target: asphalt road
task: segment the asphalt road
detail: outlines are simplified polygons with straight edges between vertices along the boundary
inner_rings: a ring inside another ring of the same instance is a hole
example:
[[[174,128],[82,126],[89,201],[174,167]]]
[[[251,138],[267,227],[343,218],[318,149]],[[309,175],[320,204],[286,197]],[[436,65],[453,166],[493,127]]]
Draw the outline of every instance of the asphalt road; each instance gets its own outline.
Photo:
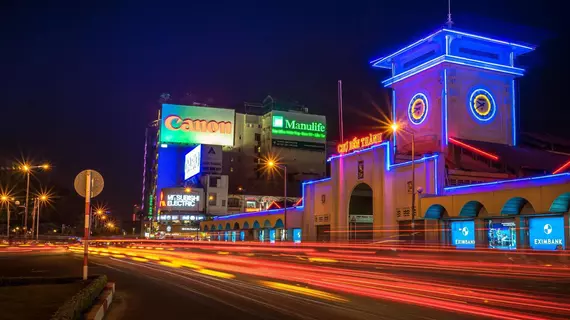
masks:
[[[392,263],[387,264],[375,263],[373,267],[359,259],[354,261],[310,260],[277,252],[265,252],[261,253],[184,250],[157,252],[143,249],[135,250],[138,262],[122,254],[91,257],[90,273],[105,274],[116,284],[117,294],[107,319],[371,319],[470,319],[486,317],[505,318],[493,313],[497,310],[514,311],[511,319],[568,319],[563,313],[566,306],[561,304],[546,305],[547,310],[530,311],[528,296],[543,300],[570,301],[570,274],[549,280],[542,277],[496,277],[454,269],[410,267]],[[20,254],[0,255],[0,276],[80,276],[82,263],[80,254],[67,253],[63,254]],[[181,266],[161,258],[172,256],[191,255],[192,262],[202,266]],[[446,281],[454,286],[442,288],[446,292],[430,291],[444,285]],[[485,313],[487,303],[496,306]],[[485,294],[491,298],[475,298],[479,294]],[[383,291],[372,291],[381,285]],[[461,309],[481,306],[468,311]],[[258,269],[257,264],[267,266]],[[353,273],[357,277],[349,278]]]

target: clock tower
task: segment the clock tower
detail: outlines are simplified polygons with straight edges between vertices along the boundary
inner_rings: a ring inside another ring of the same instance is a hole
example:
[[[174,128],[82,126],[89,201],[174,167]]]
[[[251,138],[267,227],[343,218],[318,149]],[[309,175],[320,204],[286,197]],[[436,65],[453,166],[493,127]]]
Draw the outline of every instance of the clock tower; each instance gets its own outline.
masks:
[[[524,69],[515,66],[516,57],[534,50],[533,47],[467,33],[448,28],[444,28],[394,53],[371,62],[374,67],[391,69],[392,73],[390,78],[383,81],[383,85],[393,89],[392,104],[392,120],[414,132],[416,146],[418,153],[445,151],[450,138],[481,141],[511,145],[516,145],[517,139],[516,78],[524,75]],[[411,137],[407,135],[400,135],[393,141],[398,151],[404,151],[409,148]]]

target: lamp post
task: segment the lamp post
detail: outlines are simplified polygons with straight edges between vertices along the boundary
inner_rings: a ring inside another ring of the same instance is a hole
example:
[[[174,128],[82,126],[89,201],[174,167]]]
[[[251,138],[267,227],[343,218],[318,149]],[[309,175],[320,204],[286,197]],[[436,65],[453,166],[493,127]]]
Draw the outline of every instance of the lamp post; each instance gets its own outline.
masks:
[[[7,210],[7,235],[8,241],[9,243],[10,237],[10,200],[12,200],[8,194],[2,194],[0,197],[0,201],[5,204],[6,204]]]
[[[36,240],[39,241],[39,237],[40,221],[40,212],[41,204],[47,202],[49,199],[47,194],[41,194],[38,198],[39,201],[38,202],[37,214],[36,233]]]
[[[32,170],[37,169],[42,169],[47,170],[51,167],[50,166],[49,164],[45,164],[37,166],[33,166],[25,163],[21,166],[21,170],[25,172],[26,176],[27,183],[26,184],[26,194],[25,205],[24,226],[24,231],[25,229],[24,237],[27,238],[27,228],[28,208],[29,197],[30,179],[30,174]]]
[[[411,161],[412,179],[411,184],[412,182],[411,190],[412,188],[411,207],[411,219],[412,239],[412,243],[414,243],[415,237],[415,195],[416,191],[415,188],[415,152],[415,137],[414,132],[401,127],[397,123],[391,124],[391,127],[394,134],[398,131],[402,130],[401,131],[410,135],[412,140],[411,143]]]
[[[284,174],[284,226],[285,238],[287,241],[287,166],[285,165],[281,165],[277,164],[274,160],[271,160],[267,161],[267,167],[271,169],[272,168],[277,168],[283,170]]]

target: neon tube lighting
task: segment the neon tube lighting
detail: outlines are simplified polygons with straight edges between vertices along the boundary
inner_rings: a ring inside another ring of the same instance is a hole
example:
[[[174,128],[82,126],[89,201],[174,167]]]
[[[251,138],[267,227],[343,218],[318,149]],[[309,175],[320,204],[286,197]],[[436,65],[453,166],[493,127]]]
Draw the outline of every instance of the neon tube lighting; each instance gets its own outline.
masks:
[[[448,98],[447,73],[447,69],[444,69],[444,124],[445,136],[444,134],[445,142],[446,147],[448,144]]]
[[[434,160],[434,164],[435,168],[434,172],[435,178],[434,177],[435,185],[435,194],[437,195],[439,194],[438,183],[438,176],[439,172],[438,161],[439,157],[436,157]]]
[[[432,38],[440,33],[445,32],[457,35],[465,36],[477,39],[482,40],[526,50],[531,51],[535,50],[535,47],[528,46],[524,45],[500,40],[477,35],[459,31],[455,30],[447,29],[443,28],[399,50],[387,56],[372,60],[370,63],[374,67],[385,68],[390,69],[390,67],[382,65],[381,64],[390,59],[408,50],[413,48],[426,41]],[[450,52],[449,51],[449,41],[447,41],[448,34],[446,36],[446,53]]]
[[[568,161],[563,165],[554,171],[553,174],[558,174],[563,172],[567,169],[570,168],[570,160]]]
[[[436,154],[435,155],[427,156],[425,156],[419,159],[415,159],[414,162],[414,163],[418,163],[428,161],[434,159],[435,159],[440,155]],[[391,168],[394,168],[404,166],[411,165],[412,161],[410,160],[411,161],[401,162],[403,163],[398,163],[391,165]]]
[[[542,176],[523,178],[507,180],[504,180],[489,182],[474,184],[465,185],[449,187],[444,188],[445,191],[451,191],[459,189],[479,187],[497,185],[509,183],[515,183],[531,181],[540,180],[560,178],[570,178],[570,173],[558,173],[560,174],[555,174]]]
[[[469,62],[475,63],[475,64],[479,63],[483,63],[490,66],[495,67],[504,67],[510,69],[514,71],[518,71],[522,74],[526,70],[521,68],[511,66],[509,65],[493,63],[485,61],[468,58],[454,55],[447,54],[446,57],[447,58],[453,59],[462,60]]]
[[[396,114],[396,92],[397,91],[393,90],[392,95],[392,123],[397,123]],[[396,146],[396,134],[393,133],[392,135],[393,145]]]
[[[325,178],[317,180],[312,180],[306,181],[301,184],[306,185],[322,182],[323,182],[331,180],[330,176],[329,178]]]
[[[394,77],[382,81],[382,84],[386,87],[403,80],[408,78],[421,72],[445,62],[460,65],[488,70],[498,72],[505,73],[517,76],[521,76],[524,74],[517,70],[525,70],[518,68],[513,68],[509,66],[503,66],[499,69],[492,66],[487,66],[489,63],[483,61],[473,60],[478,62],[476,64],[468,61],[473,59],[459,58],[452,56],[440,55],[442,56],[437,57],[418,66],[404,72]]]
[[[301,198],[295,203],[294,207],[297,207],[303,200],[303,198]]]
[[[282,208],[280,209],[273,209],[262,211],[250,213],[239,213],[230,215],[220,216],[214,217],[213,221],[222,220],[234,219],[249,218],[259,216],[271,215],[280,214],[280,212],[284,212],[286,210]],[[292,210],[298,210],[301,208],[299,207],[291,207],[286,209],[289,211]]]
[[[278,208],[276,209],[281,209],[281,206],[275,201],[274,201],[267,207],[272,207],[270,206],[274,205]],[[286,207],[286,204],[285,205]]]
[[[507,45],[524,49],[532,51],[536,48],[528,46],[509,42],[495,39],[477,35],[459,31],[450,29],[445,29],[445,28],[441,30],[443,31],[456,34],[474,38],[478,39],[492,42],[500,44]]]
[[[370,64],[374,65],[372,67],[388,68],[383,66],[377,65],[400,54],[410,49],[415,47],[420,44],[428,40],[438,34],[442,32],[443,30],[441,29],[432,34],[413,43],[387,56],[383,57],[370,61]]]
[[[462,147],[480,155],[492,160],[497,161],[499,160],[499,156],[489,153],[470,145],[455,139],[451,137],[449,137],[449,141],[458,146]]]
[[[517,134],[516,129],[517,131],[516,120],[516,107],[515,86],[515,82],[514,78],[511,82],[512,105],[512,120],[513,130],[512,134],[513,144],[515,147],[517,144]]]

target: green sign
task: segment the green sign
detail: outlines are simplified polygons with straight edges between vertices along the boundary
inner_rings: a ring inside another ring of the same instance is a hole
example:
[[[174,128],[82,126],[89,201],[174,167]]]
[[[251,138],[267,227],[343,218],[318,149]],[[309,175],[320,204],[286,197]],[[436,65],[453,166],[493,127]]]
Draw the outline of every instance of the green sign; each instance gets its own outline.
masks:
[[[182,144],[186,145],[199,144],[230,146],[234,146],[235,111],[230,109],[214,108],[209,107],[163,104],[161,116],[160,139],[160,144]]]
[[[324,123],[316,121],[306,122],[299,121],[294,119],[287,119],[286,117],[279,115],[274,115],[272,119],[272,133],[275,135],[286,135],[302,137],[306,137],[320,139],[326,139],[326,126]]]

